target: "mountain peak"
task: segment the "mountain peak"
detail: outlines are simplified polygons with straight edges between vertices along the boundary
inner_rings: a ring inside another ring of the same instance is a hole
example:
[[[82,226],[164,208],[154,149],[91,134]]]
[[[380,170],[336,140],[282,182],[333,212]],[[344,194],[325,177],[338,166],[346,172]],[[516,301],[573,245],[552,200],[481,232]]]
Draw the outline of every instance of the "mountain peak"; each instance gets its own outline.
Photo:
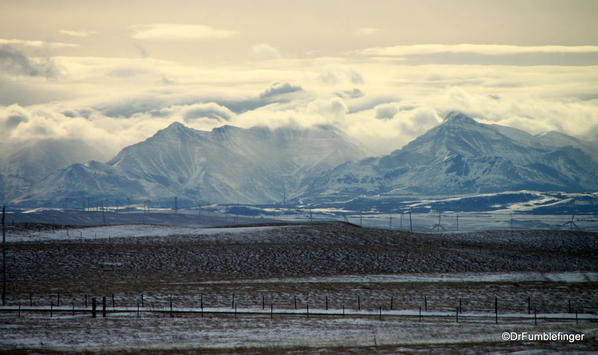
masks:
[[[167,127],[163,130],[172,130],[189,129],[185,125],[179,122],[173,122]]]
[[[163,135],[165,134],[170,135],[175,134],[173,135],[178,135],[190,132],[195,131],[194,129],[190,128],[179,122],[174,122],[170,124],[170,125],[163,129],[158,131],[156,135]]]
[[[457,124],[474,124],[478,123],[474,119],[467,115],[463,113],[456,111],[452,111],[447,114],[444,119],[444,123]]]

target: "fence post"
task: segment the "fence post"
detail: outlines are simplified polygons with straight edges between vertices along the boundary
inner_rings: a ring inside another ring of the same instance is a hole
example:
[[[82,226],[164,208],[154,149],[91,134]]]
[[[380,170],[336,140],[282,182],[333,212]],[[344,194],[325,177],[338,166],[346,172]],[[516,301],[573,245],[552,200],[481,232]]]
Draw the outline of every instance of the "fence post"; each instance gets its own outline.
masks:
[[[528,296],[527,302],[528,304],[528,314],[531,314],[531,296]]]
[[[534,307],[534,324],[537,325],[537,311]]]
[[[325,309],[328,310],[328,296],[325,296]]]
[[[273,303],[271,303],[270,312],[271,319],[273,319]]]
[[[460,296],[459,300],[459,304],[458,311],[460,313],[462,313],[462,300]]]
[[[572,309],[571,300],[570,298],[568,301],[568,313],[572,313]]]
[[[141,295],[141,307],[145,308],[144,307],[144,297],[142,293]]]
[[[33,305],[32,299],[33,299],[32,293],[29,293],[29,304],[31,308]]]
[[[113,293],[111,294],[112,308],[115,308],[115,298]]]
[[[50,317],[54,316],[53,315],[53,304],[51,304],[50,307]]]
[[[357,296],[358,306],[358,311],[362,310],[361,309],[360,295]]]
[[[382,318],[382,308],[380,305],[379,310],[379,319],[381,322]]]
[[[296,311],[297,307],[297,299],[295,294],[294,296],[294,308]]]
[[[422,319],[422,308],[423,307],[419,306],[419,321],[423,320]]]
[[[97,308],[96,298],[94,296],[92,299],[92,318],[96,318],[96,314]]]
[[[428,309],[427,300],[427,296],[424,296],[424,309],[427,313]]]
[[[393,310],[393,306],[394,296],[391,296],[390,304],[390,308],[391,312]]]
[[[170,313],[170,317],[173,318],[173,309],[172,296],[169,296]]]
[[[265,297],[262,293],[262,308],[264,311],[265,307]]]
[[[102,315],[105,319],[106,315],[106,296],[103,296],[102,299]]]
[[[457,306],[455,315],[456,319],[456,323],[459,323],[459,307],[458,308]]]
[[[88,305],[88,298],[87,294],[85,294],[84,299],[84,305],[86,309]]]
[[[498,322],[498,300],[496,295],[495,297],[495,321],[497,325]]]

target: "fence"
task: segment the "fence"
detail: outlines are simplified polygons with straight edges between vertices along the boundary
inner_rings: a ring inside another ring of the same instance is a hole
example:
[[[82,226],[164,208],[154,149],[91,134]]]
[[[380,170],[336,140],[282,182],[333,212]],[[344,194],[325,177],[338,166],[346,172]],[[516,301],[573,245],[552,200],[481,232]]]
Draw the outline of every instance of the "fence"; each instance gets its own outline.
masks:
[[[308,304],[298,305],[296,295],[286,305],[267,303],[263,294],[260,303],[247,307],[238,307],[238,298],[232,293],[230,306],[219,305],[215,306],[204,303],[204,295],[200,295],[200,307],[177,307],[172,296],[167,296],[168,304],[146,304],[143,294],[135,298],[136,306],[117,306],[114,295],[98,297],[84,296],[79,305],[72,302],[67,305],[61,304],[60,294],[50,297],[53,301],[47,306],[34,305],[34,297],[31,293],[28,300],[20,300],[18,305],[0,307],[0,312],[16,314],[20,317],[27,313],[46,313],[51,318],[57,315],[87,315],[92,317],[128,314],[134,317],[141,317],[148,314],[166,315],[171,317],[182,316],[237,316],[300,317],[358,317],[363,318],[420,320],[452,319],[456,322],[471,320],[479,320],[497,323],[501,322],[528,321],[537,325],[539,321],[573,321],[577,324],[582,321],[598,322],[598,316],[593,308],[584,307],[574,308],[570,299],[568,303],[568,312],[540,313],[534,308],[531,297],[527,297],[527,312],[515,312],[511,310],[501,310],[499,298],[495,296],[491,309],[466,311],[463,306],[463,298],[456,299],[454,309],[433,309],[429,306],[427,296],[423,297],[421,305],[416,309],[397,309],[394,297],[389,298],[387,304],[365,305],[360,296],[356,296],[354,302],[351,306],[342,305],[337,308],[330,307],[329,298],[325,298],[324,304]]]

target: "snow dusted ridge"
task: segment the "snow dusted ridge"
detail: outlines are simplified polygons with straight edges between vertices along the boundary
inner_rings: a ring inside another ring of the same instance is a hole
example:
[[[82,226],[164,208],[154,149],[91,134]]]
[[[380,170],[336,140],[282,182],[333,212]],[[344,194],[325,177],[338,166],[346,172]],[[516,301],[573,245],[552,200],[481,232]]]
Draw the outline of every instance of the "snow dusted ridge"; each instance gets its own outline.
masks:
[[[554,282],[575,283],[598,282],[598,272],[553,272],[549,273],[535,272],[519,272],[515,273],[429,273],[411,274],[407,273],[403,274],[371,275],[344,275],[325,277],[274,278],[270,279],[246,280],[222,281],[209,281],[201,283],[208,284],[262,283],[361,283],[365,282],[370,283],[475,283],[520,282]]]
[[[195,130],[178,123],[174,123],[146,140],[125,148],[107,163],[91,162],[84,164],[73,164],[54,173],[34,186],[30,200],[51,204],[65,199],[83,201],[89,198],[96,200],[118,200],[133,199],[137,201],[171,199],[176,195],[183,201],[205,201],[221,203],[265,203],[280,202],[302,192],[305,185],[304,180],[352,159],[360,159],[366,156],[363,150],[335,128],[322,126],[309,129],[301,129],[288,127],[271,130],[264,127],[243,128],[224,126],[208,131]]]
[[[123,204],[127,199],[139,203],[147,200],[164,204],[175,196],[188,205],[203,202],[218,203],[265,204],[381,196],[396,194],[419,195],[450,195],[527,190],[577,192],[598,192],[598,163],[591,156],[592,152],[584,142],[562,134],[552,133],[536,136],[514,128],[479,123],[463,113],[449,113],[444,122],[400,149],[381,157],[370,157],[355,143],[334,127],[320,126],[309,129],[286,127],[271,130],[263,127],[241,128],[225,125],[209,132],[194,130],[176,122],[144,141],[125,148],[106,164],[95,161],[70,165],[59,170],[45,171],[43,179],[30,174],[25,181],[11,182],[16,173],[0,167],[0,191],[17,183],[24,187],[18,196],[9,195],[15,202],[30,206],[55,206],[69,203],[80,208],[90,199],[95,203],[108,200]],[[62,167],[74,158],[56,165]]]
[[[176,226],[138,225],[114,225],[112,226],[106,226],[83,228],[36,231],[20,231],[11,233],[7,239],[8,242],[58,241],[71,240],[86,240],[116,238],[155,237],[181,236],[192,237],[197,237],[201,236],[205,237],[218,235],[218,240],[230,240],[221,235],[230,234],[236,235],[266,231],[289,227],[273,226],[251,227],[225,228],[208,228]],[[215,238],[203,238],[202,241],[206,241]]]
[[[315,199],[323,195],[332,197],[340,195],[349,196],[383,194],[387,193],[444,194],[478,193],[523,190],[585,192],[598,190],[598,163],[592,159],[583,145],[574,139],[548,139],[544,136],[535,136],[523,131],[504,126],[482,124],[463,114],[453,112],[448,115],[444,123],[430,130],[402,148],[386,156],[345,163],[316,178],[308,190]]]

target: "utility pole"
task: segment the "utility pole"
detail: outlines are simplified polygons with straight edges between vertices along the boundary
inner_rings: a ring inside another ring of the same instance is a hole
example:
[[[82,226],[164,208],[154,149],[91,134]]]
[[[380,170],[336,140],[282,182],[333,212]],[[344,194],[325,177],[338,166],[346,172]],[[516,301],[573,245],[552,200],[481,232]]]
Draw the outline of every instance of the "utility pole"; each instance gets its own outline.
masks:
[[[510,230],[512,236],[513,234],[513,215],[511,212],[510,217]]]
[[[4,306],[6,303],[6,227],[5,216],[6,212],[5,210],[5,206],[3,206],[2,211],[2,249],[3,271],[2,294],[2,305]]]
[[[457,213],[456,218],[456,230],[459,231],[459,216]]]
[[[402,230],[403,226],[403,216],[404,212],[402,211],[401,210],[400,219],[400,225],[399,230]]]
[[[411,209],[409,209],[409,220],[410,228],[410,232],[413,232],[412,218],[411,213]]]

